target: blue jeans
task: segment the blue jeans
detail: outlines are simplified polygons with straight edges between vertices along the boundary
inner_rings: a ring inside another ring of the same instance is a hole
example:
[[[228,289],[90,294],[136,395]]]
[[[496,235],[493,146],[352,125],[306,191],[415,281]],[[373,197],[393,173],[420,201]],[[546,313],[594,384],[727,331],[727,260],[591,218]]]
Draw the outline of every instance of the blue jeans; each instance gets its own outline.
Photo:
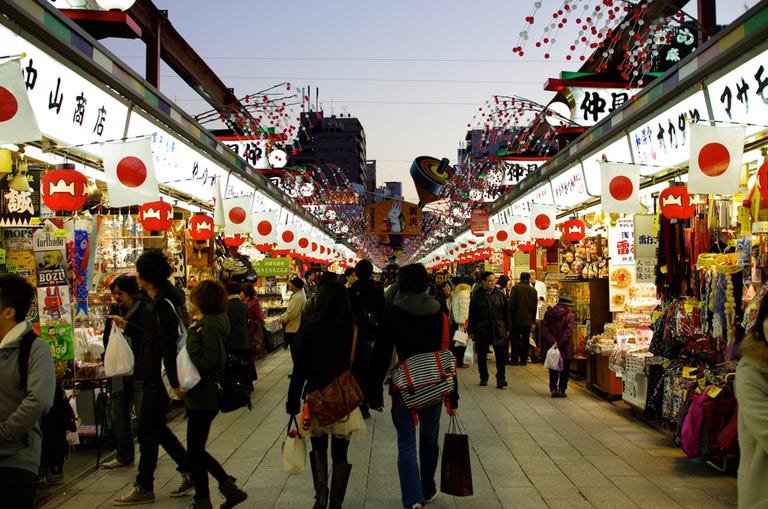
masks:
[[[398,458],[397,462],[400,481],[402,501],[404,507],[410,507],[416,503],[424,503],[426,497],[431,497],[436,491],[435,475],[439,454],[438,440],[440,419],[442,404],[417,411],[419,422],[419,448],[418,461],[416,454],[416,430],[411,412],[406,407],[398,405],[394,400],[391,411],[393,423],[397,431],[398,451]]]

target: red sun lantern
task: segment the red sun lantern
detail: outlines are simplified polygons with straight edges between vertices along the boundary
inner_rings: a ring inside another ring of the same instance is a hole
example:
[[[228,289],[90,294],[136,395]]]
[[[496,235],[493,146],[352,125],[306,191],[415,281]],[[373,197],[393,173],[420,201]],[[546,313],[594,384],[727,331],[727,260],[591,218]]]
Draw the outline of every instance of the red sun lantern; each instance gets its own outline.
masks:
[[[258,251],[263,252],[268,252],[272,250],[273,246],[273,244],[269,243],[264,243],[260,244],[255,244],[254,246]]]
[[[147,202],[139,207],[138,219],[145,231],[165,231],[172,225],[173,215],[172,206],[168,203],[161,201]]]
[[[88,193],[87,189],[88,185],[87,179],[85,175],[75,170],[73,164],[56,165],[57,168],[47,173],[42,177],[41,184],[41,193],[42,199],[46,206],[55,211],[76,211],[81,209],[87,201]]]
[[[583,220],[574,218],[566,221],[562,224],[562,231],[564,239],[570,242],[578,242],[586,237],[586,224]]]
[[[691,217],[695,210],[695,206],[692,202],[693,195],[688,192],[687,186],[672,186],[663,190],[659,196],[659,202],[660,210],[663,216],[669,219],[686,219]]]
[[[225,235],[223,240],[224,240],[225,245],[232,247],[236,247],[242,245],[245,241],[246,238],[245,235],[237,234],[232,235]]]
[[[188,221],[188,228],[191,238],[196,241],[205,241],[211,239],[214,233],[214,223],[213,218],[204,214],[194,214]]]
[[[535,249],[536,245],[534,242],[530,241],[525,241],[527,242],[519,242],[517,247],[520,251],[527,252],[529,253]]]
[[[768,201],[768,160],[760,166],[757,173],[758,177],[758,189],[760,193],[762,199]]]

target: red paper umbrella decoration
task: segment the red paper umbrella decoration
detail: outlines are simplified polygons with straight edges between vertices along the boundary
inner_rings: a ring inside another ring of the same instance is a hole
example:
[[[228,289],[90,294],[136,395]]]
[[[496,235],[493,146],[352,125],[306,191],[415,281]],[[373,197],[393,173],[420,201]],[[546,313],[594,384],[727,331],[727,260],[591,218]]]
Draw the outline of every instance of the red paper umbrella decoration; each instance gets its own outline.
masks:
[[[168,203],[161,201],[155,201],[142,204],[139,209],[138,219],[145,231],[165,231],[172,225],[173,215],[172,206]]]
[[[236,247],[242,245],[246,239],[245,235],[239,234],[232,235],[225,235],[223,240],[226,246]]]
[[[578,242],[586,237],[586,224],[583,220],[574,218],[575,219],[570,219],[564,222],[562,226],[563,237],[570,242]]]
[[[204,214],[195,214],[188,220],[188,225],[190,236],[193,240],[201,241],[209,240],[214,235],[214,223],[213,218]]]
[[[73,164],[56,165],[56,169],[47,173],[42,177],[41,184],[41,194],[43,202],[53,211],[76,211],[81,209],[86,202],[88,194],[87,189],[87,178],[81,173],[75,170]]]

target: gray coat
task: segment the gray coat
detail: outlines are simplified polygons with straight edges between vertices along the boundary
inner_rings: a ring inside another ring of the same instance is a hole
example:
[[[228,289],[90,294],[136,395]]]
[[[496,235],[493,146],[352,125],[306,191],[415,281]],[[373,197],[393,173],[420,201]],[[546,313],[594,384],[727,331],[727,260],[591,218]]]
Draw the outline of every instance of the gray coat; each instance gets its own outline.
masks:
[[[31,328],[25,324],[26,328],[17,338],[6,341],[0,346],[0,467],[21,469],[37,473],[40,462],[42,438],[39,419],[52,407],[55,389],[55,372],[50,347],[44,340],[37,338],[33,341],[29,357],[27,391],[20,389],[20,376],[18,366],[20,339]]]

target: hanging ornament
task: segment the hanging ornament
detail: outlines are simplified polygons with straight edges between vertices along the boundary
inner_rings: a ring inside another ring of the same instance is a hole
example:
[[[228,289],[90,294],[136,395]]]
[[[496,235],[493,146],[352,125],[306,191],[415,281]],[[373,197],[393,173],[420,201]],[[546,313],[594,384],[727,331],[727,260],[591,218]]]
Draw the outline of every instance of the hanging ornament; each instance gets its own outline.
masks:
[[[663,190],[659,195],[659,204],[662,215],[669,219],[686,219],[691,217],[695,210],[695,206],[692,202],[693,195],[688,192],[688,186],[672,186]]]
[[[586,223],[580,219],[574,218],[566,221],[562,224],[562,228],[563,238],[570,242],[578,242],[586,237]]]
[[[226,246],[235,247],[242,245],[246,239],[245,235],[241,234],[235,234],[233,235],[225,235],[223,239]]]
[[[43,202],[53,211],[79,211],[87,201],[88,193],[88,183],[85,175],[75,170],[74,163],[56,165],[54,170],[50,171],[43,176],[41,182],[41,194]]]
[[[138,219],[145,231],[165,231],[172,225],[173,215],[173,210],[170,204],[161,200],[146,203],[140,206],[138,215]]]
[[[188,221],[188,227],[191,238],[196,241],[205,241],[211,239],[214,233],[214,222],[212,217],[204,214],[194,214]]]

